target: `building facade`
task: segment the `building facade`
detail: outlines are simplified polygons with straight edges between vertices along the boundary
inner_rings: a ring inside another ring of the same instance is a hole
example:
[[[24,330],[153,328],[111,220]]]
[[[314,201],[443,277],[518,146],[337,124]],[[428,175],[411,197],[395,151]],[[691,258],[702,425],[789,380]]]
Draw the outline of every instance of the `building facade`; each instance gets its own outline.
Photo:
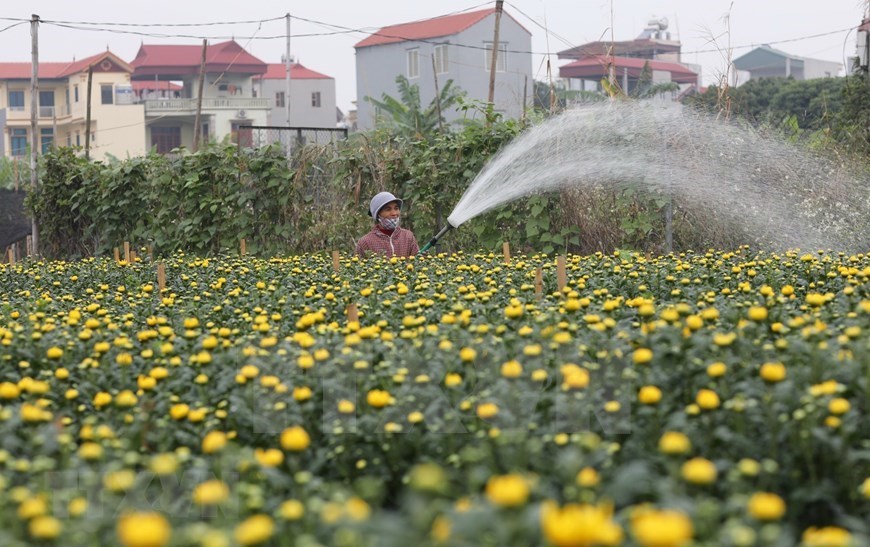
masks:
[[[196,112],[199,104],[199,77],[202,58],[202,45],[143,45],[131,63],[133,84],[143,89],[140,100],[144,107],[145,127],[144,138],[148,147],[159,153],[166,153],[180,146],[192,148],[194,144]],[[266,125],[271,107],[271,99],[256,96],[254,78],[267,72],[267,64],[247,52],[234,40],[207,46],[200,119],[202,142],[237,137],[239,127],[247,125]],[[152,82],[153,90],[143,90],[144,82]],[[170,97],[161,97],[161,90],[172,90]],[[170,84],[180,85],[180,89],[171,89]]]
[[[739,57],[734,60],[734,67],[743,73],[737,83],[742,83],[751,79],[780,77],[785,78],[791,77],[797,80],[808,80],[812,79],[839,76],[843,67],[841,63],[801,57],[765,45],[756,48]]]
[[[440,90],[449,79],[470,99],[486,103],[488,96],[496,14],[493,8],[385,27],[356,44],[357,125],[360,130],[372,129],[376,124],[378,115],[373,104],[364,99],[370,97],[380,100],[384,94],[396,96],[398,91],[395,81],[397,76],[404,75],[412,85],[418,84],[422,108],[428,106],[435,96],[435,78]],[[505,10],[500,20],[494,100],[494,110],[507,118],[520,118],[531,101],[533,85],[531,47],[531,34]],[[442,113],[447,123],[461,119],[465,113],[454,110]]]
[[[331,77],[309,69],[298,63],[292,63],[291,67],[290,80],[290,116],[289,125],[293,127],[310,128],[335,128],[337,124],[336,113],[336,95],[335,80]],[[268,125],[276,127],[288,127],[287,113],[286,64],[269,63],[266,73],[255,78],[254,83],[258,96],[271,100],[271,108],[268,114]]]
[[[146,150],[143,132],[144,118],[142,105],[134,104],[131,83],[132,67],[111,52],[106,52],[69,63],[39,63],[37,135],[31,135],[31,96],[30,89],[31,63],[0,63],[0,151],[8,157],[25,159],[34,143],[41,153],[47,151],[52,145],[85,147],[86,140],[88,72],[91,68],[90,156],[95,159],[103,159],[110,156],[121,158],[144,154]]]
[[[559,76],[567,81],[567,90],[602,91],[601,80],[612,80],[627,94],[633,93],[638,86],[645,66],[649,68],[652,84],[676,83],[682,92],[692,89],[699,89],[701,85],[701,71],[699,66],[682,62],[680,41],[672,38],[666,18],[650,20],[640,35],[633,40],[609,42],[603,41],[590,42],[558,53],[558,58],[572,61],[559,68]]]

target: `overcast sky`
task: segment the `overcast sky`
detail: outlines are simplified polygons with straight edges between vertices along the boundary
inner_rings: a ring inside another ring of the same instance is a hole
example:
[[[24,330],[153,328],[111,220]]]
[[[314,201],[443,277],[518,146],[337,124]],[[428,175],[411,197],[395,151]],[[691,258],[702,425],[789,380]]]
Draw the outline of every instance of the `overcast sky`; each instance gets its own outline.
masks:
[[[22,1],[4,0],[0,16],[0,61],[30,61],[31,49],[29,23],[5,30],[13,22],[2,18],[30,19],[31,14],[38,14],[44,21],[101,23],[84,31],[43,23],[39,31],[40,61],[66,61],[98,53],[108,47],[125,60],[132,61],[141,43],[199,44],[204,36],[216,41],[232,36],[251,53],[266,62],[279,62],[286,48],[284,19],[258,23],[191,27],[117,27],[106,23],[166,24],[253,21],[281,17],[286,13],[318,23],[294,19],[291,26],[291,51],[303,65],[335,78],[339,108],[347,112],[356,98],[354,44],[380,27],[496,4],[467,0],[438,0],[430,2],[415,0],[322,0],[298,2],[239,0],[120,2],[116,0],[36,0]],[[536,80],[546,80],[545,54],[600,39],[613,40],[628,40],[638,37],[650,17],[668,18],[672,35],[681,39],[684,61],[702,65],[704,84],[715,83],[725,70],[728,44],[732,45],[732,59],[740,56],[753,46],[766,43],[792,54],[843,63],[846,57],[855,55],[855,28],[863,19],[865,0],[611,0],[505,0],[505,10],[532,32],[533,70]],[[166,38],[125,33],[136,32],[194,36]],[[554,74],[566,62],[552,56]],[[362,30],[348,33],[337,27]],[[112,28],[116,33],[94,30]]]

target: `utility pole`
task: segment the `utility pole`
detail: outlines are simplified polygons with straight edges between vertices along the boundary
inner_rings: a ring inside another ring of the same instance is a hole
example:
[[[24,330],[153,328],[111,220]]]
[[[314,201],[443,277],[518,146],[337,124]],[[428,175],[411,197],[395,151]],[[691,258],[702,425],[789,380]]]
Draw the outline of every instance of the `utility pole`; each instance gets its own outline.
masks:
[[[292,66],[291,55],[291,17],[288,11],[285,16],[286,20],[286,54],[285,59],[286,77],[285,96],[286,118],[286,124],[288,128],[291,127],[291,70]]]
[[[38,29],[40,18],[37,14],[32,14],[31,26],[32,42],[31,99],[31,150],[30,159],[31,191],[35,194],[38,188],[37,157],[38,146],[37,142],[38,110],[37,106],[38,100],[38,63],[39,59],[38,50]],[[37,220],[34,215],[31,225],[32,246],[33,256],[39,256],[39,248],[38,225]]]
[[[202,51],[198,87],[197,108],[195,118],[193,150],[195,153],[198,149],[201,138],[201,115],[203,96],[206,65],[207,45],[207,40],[203,39]]]
[[[444,132],[441,107],[440,102],[440,93],[437,74],[437,70],[434,53],[431,58],[432,60],[435,100],[436,108],[438,117],[439,133],[443,134]],[[440,229],[442,225],[442,208],[439,200],[436,204],[436,229]]]
[[[499,47],[499,39],[500,21],[503,9],[503,0],[496,0],[494,34],[493,39],[490,72],[490,76],[488,98],[488,102],[490,105],[494,105],[494,93],[498,53]]]
[[[438,118],[439,132],[443,134],[443,128],[442,115],[440,101],[440,93],[438,81],[437,72],[434,55],[432,57],[433,76],[434,82],[435,101]]]
[[[88,68],[87,82],[86,101],[85,146],[85,156],[86,160],[89,160],[91,125],[92,82],[93,76],[93,67],[91,64]]]

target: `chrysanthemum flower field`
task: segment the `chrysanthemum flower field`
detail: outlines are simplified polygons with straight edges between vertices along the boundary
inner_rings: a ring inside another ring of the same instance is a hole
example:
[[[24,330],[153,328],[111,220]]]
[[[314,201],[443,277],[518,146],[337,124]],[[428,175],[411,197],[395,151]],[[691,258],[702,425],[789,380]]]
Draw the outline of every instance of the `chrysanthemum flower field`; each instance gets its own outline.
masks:
[[[104,259],[0,265],[0,545],[293,546],[515,545],[770,546],[868,545],[870,522],[870,256],[825,252],[755,253],[743,248],[650,258],[635,254],[567,256],[567,285],[559,290],[554,257],[463,254],[366,261],[343,255],[337,270],[327,254],[272,258],[171,256],[165,260],[166,290],[158,289],[156,265],[147,258],[130,263]]]

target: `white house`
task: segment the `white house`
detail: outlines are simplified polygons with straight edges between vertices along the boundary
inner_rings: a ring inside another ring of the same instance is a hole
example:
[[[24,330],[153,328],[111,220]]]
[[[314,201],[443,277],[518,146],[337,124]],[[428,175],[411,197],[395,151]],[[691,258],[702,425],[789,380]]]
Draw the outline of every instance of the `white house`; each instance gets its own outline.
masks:
[[[292,63],[291,67],[290,80],[290,126],[300,128],[335,128],[337,124],[336,109],[336,94],[335,79],[307,68],[298,63]],[[264,74],[253,78],[258,97],[269,99],[271,103],[271,109],[268,114],[268,126],[287,127],[286,88],[286,65],[271,63]]]
[[[375,107],[365,97],[380,99],[383,94],[398,96],[395,80],[398,75],[405,75],[411,84],[418,84],[422,106],[427,107],[435,95],[435,74],[440,90],[449,79],[471,99],[487,103],[496,14],[494,7],[470,12],[384,27],[356,44],[356,62],[358,126],[362,130],[374,128],[376,121]],[[500,20],[494,102],[494,109],[507,118],[519,118],[533,98],[531,34],[505,10]],[[465,113],[456,110],[442,113],[448,122],[462,118]]]
[[[763,45],[752,50],[734,60],[734,66],[740,71],[749,72],[749,77],[741,80],[777,77],[792,77],[797,80],[807,80],[819,78],[838,76],[843,67],[841,63],[801,57],[778,50],[767,45]]]
[[[143,45],[130,65],[134,68],[132,79],[143,98],[146,127],[146,143],[160,153],[168,152],[178,146],[192,147],[199,92],[198,86],[202,54],[201,45]],[[247,52],[234,40],[207,46],[201,115],[201,133],[203,140],[214,139],[221,140],[228,135],[235,140],[240,126],[251,125],[266,125],[271,105],[270,99],[255,96],[253,78],[267,72],[267,64]],[[172,88],[161,86],[160,82],[174,82],[182,87],[180,91],[174,90],[171,98],[161,97],[161,91]],[[145,90],[137,82],[154,81],[153,89]]]
[[[146,148],[143,132],[144,118],[142,105],[133,104],[131,82],[132,67],[109,50],[77,61],[67,62],[40,62],[38,67],[37,134],[31,135],[30,93],[31,63],[0,63],[0,154],[27,161],[30,146],[35,146],[44,154],[52,145],[84,147],[87,140],[88,70],[92,72],[90,107],[90,158],[101,159],[111,156],[122,157],[145,154]]]

